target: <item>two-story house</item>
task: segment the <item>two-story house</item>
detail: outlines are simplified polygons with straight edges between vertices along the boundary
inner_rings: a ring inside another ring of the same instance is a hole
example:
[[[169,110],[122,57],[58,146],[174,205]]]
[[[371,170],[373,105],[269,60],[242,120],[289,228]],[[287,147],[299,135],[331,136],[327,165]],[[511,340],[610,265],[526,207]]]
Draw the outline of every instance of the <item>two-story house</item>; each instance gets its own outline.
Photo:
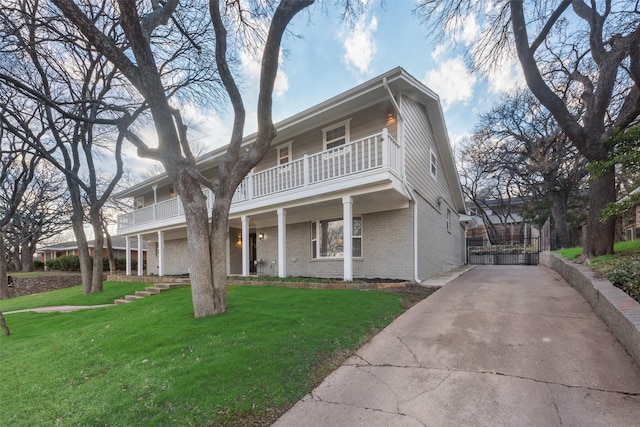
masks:
[[[227,259],[229,274],[340,278],[346,280],[357,278],[387,278],[420,281],[465,262],[465,226],[472,221],[465,213],[465,206],[438,96],[402,68],[397,68],[275,124],[278,132],[269,152],[237,189],[231,209]],[[162,174],[119,193],[118,198],[133,198],[136,209],[118,217],[118,234],[128,239],[134,237],[148,244],[148,272],[157,275],[188,273],[188,249],[183,209],[166,175]],[[197,162],[204,174],[215,177],[221,157],[227,150],[223,147],[200,157]],[[244,138],[247,145],[254,140],[255,134]],[[214,194],[204,188],[210,203]]]

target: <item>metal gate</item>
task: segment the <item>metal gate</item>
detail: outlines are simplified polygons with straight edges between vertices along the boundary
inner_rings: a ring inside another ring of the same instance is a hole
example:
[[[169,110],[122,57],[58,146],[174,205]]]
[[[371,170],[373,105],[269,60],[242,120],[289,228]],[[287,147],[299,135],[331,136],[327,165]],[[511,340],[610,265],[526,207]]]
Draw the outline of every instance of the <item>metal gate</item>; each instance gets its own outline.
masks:
[[[538,265],[540,249],[539,244],[539,237],[529,237],[518,242],[502,240],[492,242],[488,239],[467,239],[467,262],[471,265]]]

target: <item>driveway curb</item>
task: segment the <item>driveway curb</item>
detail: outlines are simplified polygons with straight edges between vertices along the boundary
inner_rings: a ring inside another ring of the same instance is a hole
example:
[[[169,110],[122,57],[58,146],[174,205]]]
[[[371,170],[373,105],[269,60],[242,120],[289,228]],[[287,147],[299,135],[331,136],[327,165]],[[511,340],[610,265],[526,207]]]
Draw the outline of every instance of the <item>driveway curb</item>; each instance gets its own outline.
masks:
[[[540,263],[545,266],[554,270],[562,276],[567,282],[581,293],[586,300],[612,331],[614,335],[640,367],[640,304],[633,299],[606,279],[597,277],[592,269],[569,261],[557,254],[546,251],[540,254]]]

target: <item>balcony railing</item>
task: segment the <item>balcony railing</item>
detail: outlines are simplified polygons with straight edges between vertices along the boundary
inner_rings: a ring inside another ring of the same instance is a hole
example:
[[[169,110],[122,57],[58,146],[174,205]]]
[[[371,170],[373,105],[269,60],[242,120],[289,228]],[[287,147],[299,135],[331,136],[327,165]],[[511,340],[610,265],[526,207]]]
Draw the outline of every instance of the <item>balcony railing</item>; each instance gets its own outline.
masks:
[[[292,162],[255,173],[251,172],[238,187],[231,202],[238,203],[258,199],[291,190],[315,185],[377,169],[387,168],[401,175],[403,163],[401,146],[384,129],[381,133],[375,134],[341,146],[315,154],[307,155]],[[180,199],[177,197],[118,216],[118,230],[146,223],[182,216],[184,212]],[[208,189],[203,191],[207,198],[208,209],[212,207],[213,195]]]

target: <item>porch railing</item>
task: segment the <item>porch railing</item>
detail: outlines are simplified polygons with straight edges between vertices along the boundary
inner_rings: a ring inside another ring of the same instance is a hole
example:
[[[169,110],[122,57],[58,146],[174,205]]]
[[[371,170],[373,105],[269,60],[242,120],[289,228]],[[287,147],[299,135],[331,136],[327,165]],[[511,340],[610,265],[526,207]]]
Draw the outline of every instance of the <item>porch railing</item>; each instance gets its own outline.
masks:
[[[401,146],[385,129],[381,132],[332,149],[309,155],[291,162],[255,173],[251,172],[238,187],[231,202],[235,203],[253,200],[279,193],[309,186],[386,167],[401,176],[403,161]],[[118,216],[118,230],[142,224],[180,216],[184,214],[180,198],[176,197]],[[203,191],[207,197],[208,207],[212,207],[213,195],[208,189]]]

